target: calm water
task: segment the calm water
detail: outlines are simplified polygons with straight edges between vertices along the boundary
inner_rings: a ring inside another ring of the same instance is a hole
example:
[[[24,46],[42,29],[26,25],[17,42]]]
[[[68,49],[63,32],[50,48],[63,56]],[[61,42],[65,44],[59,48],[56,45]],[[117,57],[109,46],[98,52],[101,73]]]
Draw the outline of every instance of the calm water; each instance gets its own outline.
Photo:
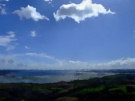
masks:
[[[80,79],[79,80],[92,78],[96,77],[100,77],[108,75],[111,75],[115,73],[102,72],[102,73],[91,71],[87,72],[85,71],[69,70],[0,70],[0,83],[52,83],[62,81],[69,81],[76,80]]]

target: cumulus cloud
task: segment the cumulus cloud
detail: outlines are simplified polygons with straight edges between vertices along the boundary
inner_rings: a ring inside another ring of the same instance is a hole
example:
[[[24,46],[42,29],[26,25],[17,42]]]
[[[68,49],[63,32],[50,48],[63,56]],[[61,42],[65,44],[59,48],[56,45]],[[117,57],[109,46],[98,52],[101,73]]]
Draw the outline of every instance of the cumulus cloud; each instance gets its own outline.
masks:
[[[17,40],[15,38],[15,34],[10,32],[9,32],[7,36],[0,36],[0,46],[8,46],[10,42]]]
[[[9,0],[0,0],[0,1],[4,1],[9,2]]]
[[[0,69],[49,69],[49,68],[51,69],[54,64],[58,63],[57,59],[44,53],[26,53],[22,54],[14,54],[8,55],[0,54]],[[48,61],[50,62],[47,62]]]
[[[10,32],[9,30],[8,35],[4,36],[0,36],[0,46],[5,47],[8,49],[6,50],[10,50],[14,48],[13,44],[12,46],[11,43],[12,42],[17,40],[15,37],[15,32],[11,31]]]
[[[0,14],[2,15],[6,15],[7,14],[6,9],[6,4],[0,3]]]
[[[70,61],[61,61],[61,64],[56,64],[52,67],[58,68],[56,67],[63,69],[88,69],[90,70],[99,69],[97,70],[101,69],[99,70],[106,69],[135,69],[135,58],[122,58],[120,59],[114,60],[102,63],[98,63],[92,64],[88,62],[80,61],[68,60]]]
[[[26,46],[23,47],[26,49],[30,49],[30,47]]]
[[[30,36],[32,37],[36,37],[37,35],[36,31],[31,31]]]
[[[92,64],[88,62],[83,61],[67,60],[59,59],[49,55],[45,53],[38,53],[30,52],[32,53],[28,53],[16,54],[6,55],[0,54],[0,69],[42,69],[40,70],[45,69],[65,70],[84,69],[93,70],[98,69],[96,70],[109,69],[135,69],[135,58],[123,58],[106,62],[102,63],[98,63]]]
[[[56,13],[53,14],[55,19],[57,20],[55,21],[59,21],[60,19],[64,19],[68,17],[68,18],[72,18],[74,20],[78,23],[79,23],[87,18],[96,17],[100,15],[98,14],[115,14],[115,12],[113,12],[109,9],[110,10],[106,10],[104,6],[101,4],[92,3],[92,0],[84,0],[79,4],[72,3],[70,4],[64,4],[61,6],[60,7],[56,12]]]
[[[8,13],[6,12],[6,5],[5,2],[9,2],[9,0],[0,0],[0,13],[1,15],[6,15]],[[4,3],[3,2],[4,1]],[[2,2],[2,3],[1,2]]]
[[[96,66],[96,68],[101,69],[135,69],[135,58],[122,58],[120,59],[111,61],[104,63],[96,64],[92,65],[94,69]]]
[[[1,9],[1,13],[2,15],[6,15],[7,13],[5,9]]]
[[[32,6],[28,5],[27,7],[21,7],[21,9],[19,10],[15,10],[13,13],[18,15],[21,19],[24,18],[29,19],[33,19],[35,21],[43,20],[47,20],[48,22],[49,18],[43,15],[42,15],[38,12],[37,12],[36,8],[35,8]]]
[[[55,60],[55,58],[44,53],[27,53],[24,55],[29,56],[35,57],[46,58],[52,60],[58,61],[57,60],[56,58]]]
[[[98,63],[92,64],[88,62],[80,61],[68,60],[64,60],[56,58],[52,56],[50,56],[44,53],[26,53],[22,54],[18,54],[6,55],[1,55],[0,53],[0,69],[32,69],[63,69],[67,70],[74,69],[87,69],[92,70],[96,69],[100,70],[105,69],[135,69],[135,58],[123,58],[106,62],[102,63]]]
[[[6,55],[0,54],[0,69],[22,69],[23,68],[24,70],[24,66],[26,69],[27,65],[23,63],[22,63],[16,59],[17,57],[18,56],[10,55]]]
[[[52,0],[44,0],[44,1],[49,3],[50,5],[52,2]]]

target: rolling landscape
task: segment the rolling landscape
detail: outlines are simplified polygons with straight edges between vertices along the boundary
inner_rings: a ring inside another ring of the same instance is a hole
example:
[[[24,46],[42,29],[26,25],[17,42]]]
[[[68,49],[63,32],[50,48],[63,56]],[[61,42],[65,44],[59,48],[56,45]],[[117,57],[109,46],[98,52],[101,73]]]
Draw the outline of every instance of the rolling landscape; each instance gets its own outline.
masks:
[[[22,71],[18,70],[1,70],[0,73],[0,77],[4,75],[7,80],[6,82],[3,77],[0,81],[0,101],[39,101],[40,98],[40,101],[102,101],[130,101],[134,101],[135,99],[135,70],[90,70],[72,71],[52,70],[54,71],[49,70],[45,71],[23,70]],[[60,78],[58,77],[63,75],[67,75],[68,76],[63,79],[55,81],[52,79]],[[76,78],[68,79],[69,75],[73,75],[77,77]],[[43,76],[51,76],[49,77],[51,78],[47,79]],[[19,77],[17,76],[21,77],[17,79],[16,76]],[[67,73],[68,74],[63,74],[63,73]],[[83,75],[83,79],[81,78]],[[37,79],[34,78],[37,77]]]
[[[68,82],[64,81],[53,83],[40,84],[38,83],[0,83],[0,101],[39,101],[40,98],[40,101],[102,101],[100,100],[105,101],[134,101],[135,99],[135,75],[133,72],[132,74],[126,73],[120,73],[118,74],[108,76],[98,77],[97,77],[85,80],[76,80]]]

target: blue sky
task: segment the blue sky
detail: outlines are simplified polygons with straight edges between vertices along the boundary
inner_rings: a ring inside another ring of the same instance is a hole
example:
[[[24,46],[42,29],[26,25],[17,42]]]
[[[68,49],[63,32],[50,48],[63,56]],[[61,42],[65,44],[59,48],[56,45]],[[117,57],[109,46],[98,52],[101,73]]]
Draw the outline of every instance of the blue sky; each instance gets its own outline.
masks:
[[[135,1],[131,0],[82,0],[0,0],[0,63],[0,69],[78,69],[82,69],[113,68],[135,68],[135,46],[134,48],[135,42],[135,12],[134,14],[135,6],[134,7]]]

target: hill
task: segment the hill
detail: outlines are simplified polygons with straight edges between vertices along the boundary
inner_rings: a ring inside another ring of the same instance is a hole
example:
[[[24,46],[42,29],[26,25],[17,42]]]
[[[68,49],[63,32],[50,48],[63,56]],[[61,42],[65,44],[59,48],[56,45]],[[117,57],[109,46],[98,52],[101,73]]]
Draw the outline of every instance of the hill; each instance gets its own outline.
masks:
[[[135,101],[135,74],[119,74],[117,75],[107,76],[100,78],[95,78],[87,80],[79,80],[68,82],[62,82],[54,83],[42,84],[22,83],[16,83],[0,84],[0,101]]]

